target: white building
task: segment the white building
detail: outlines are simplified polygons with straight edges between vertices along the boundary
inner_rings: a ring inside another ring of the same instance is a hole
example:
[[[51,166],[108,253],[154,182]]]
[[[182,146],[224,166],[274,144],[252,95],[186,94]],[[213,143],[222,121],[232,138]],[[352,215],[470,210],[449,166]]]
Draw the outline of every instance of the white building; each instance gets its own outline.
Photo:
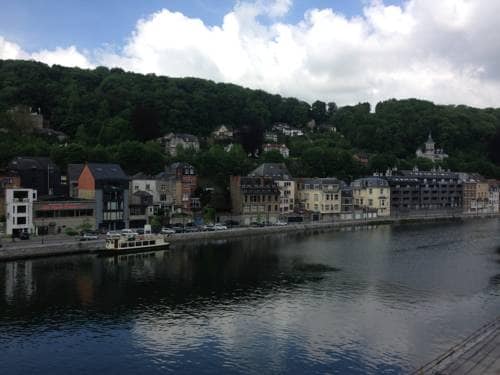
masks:
[[[435,143],[432,138],[431,134],[429,134],[428,139],[425,143],[424,149],[423,151],[420,147],[416,152],[416,156],[420,158],[425,158],[430,160],[434,162],[437,161],[441,161],[448,157],[448,155],[443,151],[445,150],[441,149],[435,148]]]
[[[264,145],[263,150],[264,152],[277,151],[285,158],[288,158],[289,156],[289,152],[290,152],[288,148],[285,144],[277,144],[269,143]]]
[[[179,133],[170,133],[158,139],[159,143],[164,147],[166,153],[172,156],[176,156],[178,147],[185,149],[191,149],[197,152],[200,148],[199,141],[197,137],[193,135],[189,134]]]
[[[163,173],[153,176],[146,175],[142,173],[139,173],[131,177],[129,191],[131,195],[140,192],[145,192],[152,195],[153,199],[153,204],[156,206],[168,206],[173,204],[175,189],[175,182],[168,178]]]
[[[273,126],[272,130],[275,132],[279,132],[286,136],[294,137],[297,136],[303,136],[304,134],[302,130],[295,128],[294,128],[287,124],[282,123],[278,123]]]
[[[233,130],[224,125],[222,125],[212,132],[213,139],[220,140],[232,139],[233,137]]]
[[[5,192],[6,216],[6,234],[17,236],[22,232],[34,233],[33,216],[33,202],[37,200],[37,191],[32,189],[6,189]]]
[[[488,206],[490,212],[494,213],[498,213],[500,209],[500,190],[498,185],[490,185],[489,189]]]

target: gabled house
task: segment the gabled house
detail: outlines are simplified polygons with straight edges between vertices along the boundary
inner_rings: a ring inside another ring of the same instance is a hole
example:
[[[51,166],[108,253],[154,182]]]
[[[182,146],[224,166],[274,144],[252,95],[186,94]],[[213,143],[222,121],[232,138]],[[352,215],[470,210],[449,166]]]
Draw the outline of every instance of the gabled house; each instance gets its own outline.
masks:
[[[129,224],[129,179],[118,164],[87,163],[83,168],[78,180],[78,197],[82,199],[91,199],[96,201],[96,227],[100,229],[113,230],[128,228]]]
[[[194,151],[198,151],[200,147],[198,138],[194,135],[182,133],[170,133],[158,139],[159,143],[164,147],[166,154],[173,156],[177,155],[177,148],[180,147],[184,149],[193,149]]]
[[[285,144],[281,144],[267,143],[268,144],[264,144],[263,149],[264,152],[276,151],[280,153],[284,158],[288,158],[290,152],[288,148]]]
[[[165,187],[165,197],[170,200],[174,211],[180,211],[186,213],[190,213],[200,208],[200,203],[199,198],[195,197],[194,194],[197,188],[198,180],[195,168],[188,163],[176,162],[165,168],[165,171],[156,176]]]
[[[266,223],[273,223],[279,220],[280,212],[279,206],[280,204],[280,191],[277,182],[271,177],[230,176],[230,190],[232,205],[232,214],[237,216],[241,224],[248,225],[253,222]]]
[[[296,184],[284,163],[264,163],[248,174],[249,177],[257,177],[270,178],[275,182],[278,187],[280,196],[279,199],[279,211],[281,215],[287,215],[293,213],[295,206]]]
[[[68,164],[67,169],[67,174],[68,196],[71,198],[78,198],[78,180],[85,165],[85,164],[81,163],[77,164],[73,163],[72,164]]]
[[[229,140],[233,138],[233,130],[229,128],[225,125],[222,125],[212,132],[212,137],[216,140]]]
[[[47,196],[59,195],[63,193],[61,183],[61,174],[58,167],[50,158],[44,157],[29,157],[21,156],[12,159],[8,165],[9,172],[19,176],[21,183],[21,187],[27,189],[32,189],[37,190],[38,197]]]

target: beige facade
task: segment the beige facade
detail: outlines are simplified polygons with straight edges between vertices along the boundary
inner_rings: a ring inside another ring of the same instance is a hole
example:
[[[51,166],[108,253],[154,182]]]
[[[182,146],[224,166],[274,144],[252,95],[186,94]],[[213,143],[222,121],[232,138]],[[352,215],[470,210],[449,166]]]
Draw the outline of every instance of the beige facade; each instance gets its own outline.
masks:
[[[469,213],[493,213],[498,212],[498,188],[496,185],[489,182],[479,175],[475,174],[471,175],[466,175],[464,183],[464,191],[463,195],[464,207],[464,212]]]
[[[353,204],[355,208],[370,210],[376,210],[378,216],[390,216],[390,189],[387,181],[379,177],[369,177],[356,180],[352,183],[353,193]]]
[[[342,208],[341,181],[335,178],[316,178],[314,179],[302,179],[298,181],[298,196],[301,206],[304,210],[325,215],[341,214]]]

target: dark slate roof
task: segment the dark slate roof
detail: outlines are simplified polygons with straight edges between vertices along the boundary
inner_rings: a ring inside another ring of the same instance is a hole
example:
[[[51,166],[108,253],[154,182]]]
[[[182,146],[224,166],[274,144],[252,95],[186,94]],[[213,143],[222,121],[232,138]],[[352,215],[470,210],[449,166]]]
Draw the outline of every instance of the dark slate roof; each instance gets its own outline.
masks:
[[[193,169],[194,174],[196,174],[196,170],[193,166],[188,163],[182,162],[176,162],[165,168],[165,176],[169,176],[176,175],[176,173],[177,169],[182,168],[184,169],[185,168]]]
[[[279,180],[284,181],[291,180],[292,178],[285,164],[283,163],[263,163],[261,165],[251,172],[250,172],[248,176],[253,177],[270,177],[275,180]]]
[[[69,181],[74,181],[78,180],[79,176],[80,176],[82,171],[84,167],[84,164],[68,164],[67,171],[67,176]]]
[[[26,170],[41,169],[46,170],[49,168],[53,170],[60,170],[57,166],[50,158],[46,157],[27,157],[21,156],[19,157],[14,157],[9,164],[9,169],[16,170]]]
[[[146,174],[142,172],[139,172],[132,176],[131,177],[132,180],[152,180],[156,178],[154,177]]]
[[[353,180],[352,186],[355,187],[384,187],[388,186],[388,181],[383,178],[374,176],[372,177],[367,177],[358,179],[354,181]]]
[[[170,176],[165,172],[161,172],[157,174],[153,177],[158,180],[163,180]]]
[[[93,163],[88,163],[87,165],[92,173],[96,181],[101,180],[128,180],[129,179],[122,169],[118,164]]]
[[[340,187],[342,183],[343,182],[334,177],[327,177],[325,178],[304,178],[299,181],[304,184],[316,185],[314,184],[323,185],[334,185],[338,184]]]
[[[425,178],[432,178],[430,179],[440,178],[455,179],[459,178],[459,174],[455,172],[442,171],[436,170],[438,171],[421,171],[405,170],[401,170],[400,174],[406,177]]]

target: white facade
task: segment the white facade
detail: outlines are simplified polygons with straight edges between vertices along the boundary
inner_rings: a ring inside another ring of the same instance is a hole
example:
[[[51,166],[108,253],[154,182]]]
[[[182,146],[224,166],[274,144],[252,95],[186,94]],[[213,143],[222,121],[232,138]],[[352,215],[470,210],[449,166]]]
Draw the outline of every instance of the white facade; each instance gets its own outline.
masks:
[[[489,209],[491,210],[490,212],[494,213],[498,213],[500,209],[500,192],[498,187],[496,186],[490,186],[489,192],[488,203]]]
[[[32,189],[6,189],[5,192],[6,216],[6,235],[18,234],[22,232],[34,233],[33,218],[33,202],[37,200],[37,191]]]
[[[173,197],[175,193],[173,183],[174,182],[163,179],[154,179],[132,179],[130,183],[130,194],[133,194],[139,191],[143,191],[148,193],[153,196],[153,205],[167,205],[173,203]]]
[[[287,124],[277,124],[273,126],[273,131],[280,132],[284,135],[287,136],[293,137],[298,136],[303,136],[304,134],[302,130],[298,129],[292,127]]]
[[[431,134],[430,133],[428,139],[425,144],[424,150],[423,150],[419,148],[416,152],[416,156],[420,158],[425,158],[430,160],[434,162],[439,161],[441,161],[448,157],[448,156],[444,151],[443,149],[439,149],[435,147],[435,143],[432,138]]]
[[[289,156],[289,151],[288,147],[284,144],[265,144],[263,148],[263,152],[278,151],[284,158],[288,158]]]
[[[189,134],[185,134],[177,133],[179,134],[170,133],[159,139],[160,144],[164,146],[166,153],[172,156],[176,156],[178,146],[184,149],[192,149],[195,151],[199,151],[200,147],[198,138],[196,136]]]

